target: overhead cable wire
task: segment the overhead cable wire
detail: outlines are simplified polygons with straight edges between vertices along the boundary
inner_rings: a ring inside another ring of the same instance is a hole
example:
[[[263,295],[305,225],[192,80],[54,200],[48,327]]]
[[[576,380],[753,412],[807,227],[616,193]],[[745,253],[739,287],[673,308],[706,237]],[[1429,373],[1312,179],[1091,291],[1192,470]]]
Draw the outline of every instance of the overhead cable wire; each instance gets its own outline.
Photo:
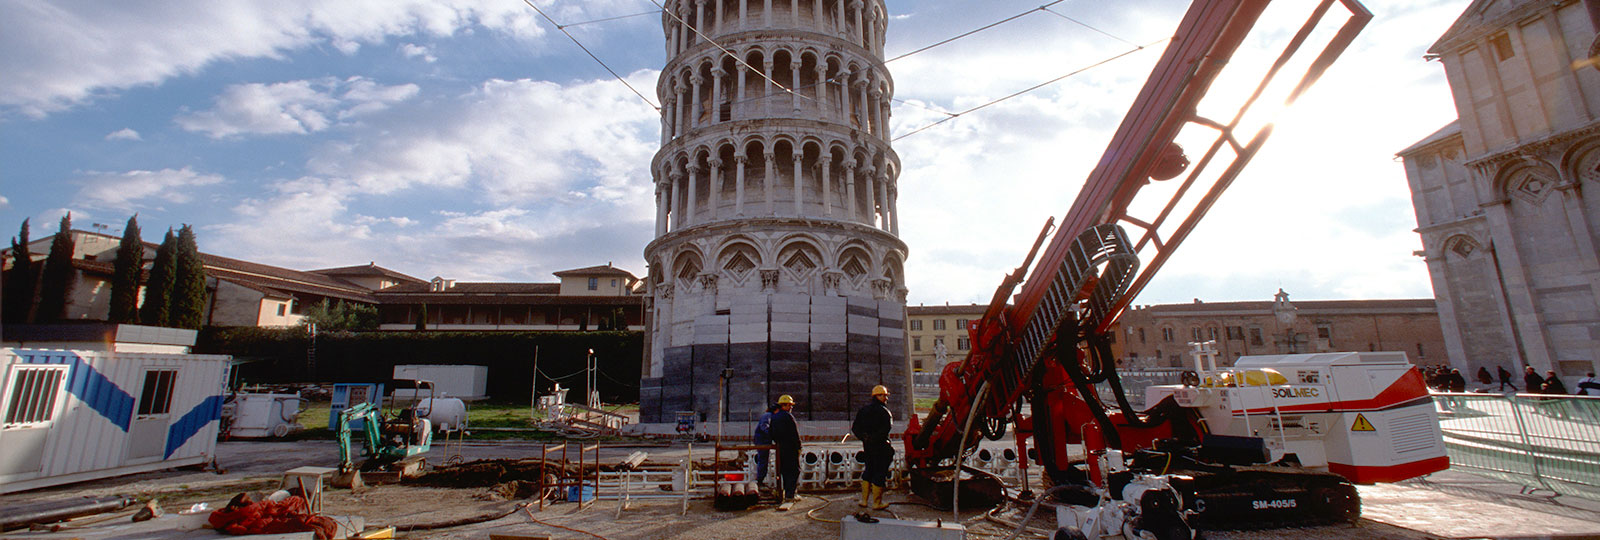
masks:
[[[661,13],[661,9],[625,15],[616,16],[565,24],[557,27],[564,28],[602,22],[606,22],[646,15]]]
[[[615,78],[653,109],[659,112],[661,108],[636,89],[585,46],[562,25],[558,23],[544,12],[530,0],[523,0],[524,3],[534,10],[546,20],[560,31]]]
[[[902,135],[892,138],[891,142],[916,134],[954,119],[1030,92],[1119,59],[1166,40],[1162,39],[1150,43],[1144,46],[1139,46],[1060,76],[1008,95],[956,113],[946,113],[950,116],[940,120],[918,128]]]
[[[1122,42],[1131,46],[1142,48],[1141,46],[1088,24],[1061,13],[1041,6],[1042,10],[1072,22],[1093,31]]]
[[[885,61],[886,64],[957,40],[1017,19],[1037,11],[1045,10],[1049,7],[1062,2],[1066,0],[1055,0],[1038,7],[1030,9],[1007,18],[949,38],[940,41],[900,55]]]

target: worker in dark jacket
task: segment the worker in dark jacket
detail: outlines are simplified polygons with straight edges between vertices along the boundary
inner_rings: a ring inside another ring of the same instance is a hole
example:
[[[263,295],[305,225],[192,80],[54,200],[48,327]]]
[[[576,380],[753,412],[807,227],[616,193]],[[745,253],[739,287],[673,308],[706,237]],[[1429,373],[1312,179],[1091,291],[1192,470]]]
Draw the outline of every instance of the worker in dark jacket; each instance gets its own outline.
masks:
[[[772,440],[778,447],[777,455],[779,476],[782,493],[785,502],[797,500],[797,484],[799,476],[799,461],[801,444],[797,422],[791,412],[796,403],[790,395],[781,395],[778,401],[779,408],[771,420],[770,431]],[[785,504],[780,509],[788,509]]]
[[[860,482],[862,491],[861,499],[858,506],[882,510],[888,507],[882,501],[883,492],[888,476],[888,470],[895,451],[889,440],[893,420],[891,412],[886,404],[889,397],[888,389],[882,385],[876,385],[872,391],[872,400],[858,412],[852,425],[852,433],[863,443],[864,468]]]

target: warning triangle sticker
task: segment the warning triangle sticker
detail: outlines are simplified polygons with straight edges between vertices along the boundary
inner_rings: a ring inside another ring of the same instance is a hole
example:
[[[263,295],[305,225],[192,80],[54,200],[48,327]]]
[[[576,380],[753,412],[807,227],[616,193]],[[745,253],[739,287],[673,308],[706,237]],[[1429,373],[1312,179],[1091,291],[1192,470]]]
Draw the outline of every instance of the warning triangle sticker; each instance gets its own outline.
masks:
[[[1376,431],[1374,426],[1362,414],[1358,413],[1350,429],[1352,431],[1362,431],[1371,432]]]

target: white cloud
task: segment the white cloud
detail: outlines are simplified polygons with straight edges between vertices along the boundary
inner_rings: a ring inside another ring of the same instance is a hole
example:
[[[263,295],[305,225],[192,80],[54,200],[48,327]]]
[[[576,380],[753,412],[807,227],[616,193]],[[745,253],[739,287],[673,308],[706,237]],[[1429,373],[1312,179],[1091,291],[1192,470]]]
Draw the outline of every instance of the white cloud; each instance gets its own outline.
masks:
[[[108,141],[118,140],[137,141],[143,140],[138,132],[130,128],[123,128],[123,129],[107,134],[104,139]]]
[[[179,116],[174,120],[185,130],[205,133],[214,139],[245,134],[304,134],[325,130],[335,121],[383,110],[395,103],[417,96],[420,87],[410,83],[388,86],[360,77],[353,77],[342,81],[330,79],[292,81],[269,84],[252,83],[229,86],[217,97],[213,108]]]
[[[471,188],[482,193],[484,202],[499,206],[555,199],[590,198],[609,203],[636,202],[646,197],[649,160],[657,146],[655,112],[615,80],[600,80],[567,85],[531,80],[489,80],[459,99],[371,119],[374,129],[337,145],[329,145],[307,165],[316,176],[338,180],[351,192],[383,194],[419,186]],[[629,77],[635,87],[651,87],[656,72],[642,71]]]
[[[77,182],[83,185],[76,196],[77,200],[91,207],[125,210],[137,209],[147,201],[154,200],[177,204],[187,203],[193,199],[192,194],[196,188],[222,183],[224,179],[219,175],[201,174],[187,167],[181,169],[137,170],[122,172],[87,172]]]
[[[436,62],[437,58],[433,53],[431,48],[411,43],[401,44],[400,51],[406,58],[419,58],[428,63]]]
[[[43,116],[131,86],[159,84],[171,77],[200,72],[215,62],[254,58],[277,58],[290,51],[328,43],[345,54],[354,54],[362,44],[380,43],[392,36],[445,36],[481,28],[527,40],[536,40],[548,32],[535,13],[521,2],[466,0],[350,0],[337,2],[290,0],[267,2],[215,2],[204,0],[177,0],[148,4],[122,3],[65,3],[46,0],[13,0],[0,5],[0,54],[0,107],[12,108],[31,116]],[[637,11],[638,4],[627,0],[598,0],[557,4],[554,8],[569,20],[582,20]]]
[[[470,93],[451,99],[411,103],[370,117],[306,164],[310,176],[273,182],[270,192],[237,205],[233,222],[213,228],[229,248],[263,261],[294,267],[336,266],[350,261],[383,260],[385,265],[469,280],[509,279],[548,280],[550,271],[593,265],[595,260],[636,261],[649,236],[654,213],[647,165],[657,146],[656,113],[613,79],[566,84],[525,80],[489,80]],[[650,87],[656,74],[647,70],[629,77],[634,86]],[[386,217],[372,216],[365,208],[382,208]]]
[[[10,207],[10,202],[8,198],[0,194],[0,209],[5,209]]]

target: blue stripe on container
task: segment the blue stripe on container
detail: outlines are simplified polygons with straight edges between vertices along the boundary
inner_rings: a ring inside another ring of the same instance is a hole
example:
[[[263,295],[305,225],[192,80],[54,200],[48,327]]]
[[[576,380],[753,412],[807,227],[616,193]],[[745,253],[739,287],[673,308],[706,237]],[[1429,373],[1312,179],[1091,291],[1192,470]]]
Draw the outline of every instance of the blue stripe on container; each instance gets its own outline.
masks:
[[[70,366],[70,373],[67,385],[68,391],[120,429],[126,432],[131,422],[134,400],[133,396],[124,391],[108,378],[76,354],[52,357],[42,351],[18,350],[17,354],[28,364],[65,364]]]
[[[204,427],[220,418],[220,412],[224,396],[216,395],[207,398],[186,413],[170,427],[163,459],[169,459],[174,452],[184,444]]]

